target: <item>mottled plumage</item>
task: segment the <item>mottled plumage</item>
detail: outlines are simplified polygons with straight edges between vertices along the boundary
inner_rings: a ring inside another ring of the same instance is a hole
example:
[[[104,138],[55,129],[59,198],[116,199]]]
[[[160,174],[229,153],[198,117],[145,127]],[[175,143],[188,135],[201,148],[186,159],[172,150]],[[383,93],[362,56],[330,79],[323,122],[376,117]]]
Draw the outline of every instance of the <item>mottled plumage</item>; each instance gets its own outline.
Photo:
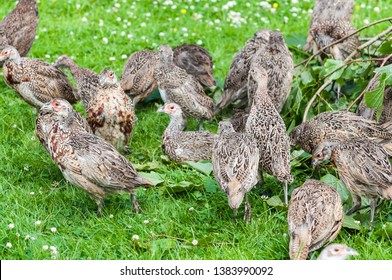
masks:
[[[250,75],[257,83],[257,88],[255,92],[253,102],[246,125],[246,131],[255,137],[260,153],[260,161],[259,168],[274,176],[284,184],[284,189],[285,203],[287,204],[288,200],[287,195],[287,184],[293,181],[293,177],[291,173],[290,164],[290,145],[288,136],[286,134],[286,127],[282,119],[272,102],[269,96],[267,87],[268,83],[268,78],[267,73],[263,68],[255,67],[251,64]]]
[[[120,84],[123,89],[128,96],[133,97],[134,107],[138,102],[143,100],[152,94],[154,90],[157,86],[154,76],[154,69],[158,62],[156,55],[156,53],[150,50],[142,50],[133,53],[128,59],[124,67],[122,76],[121,77]]]
[[[45,103],[55,98],[60,98],[65,99],[71,103],[75,103],[77,99],[74,94],[76,91],[64,73],[52,65],[39,59],[21,57],[15,48],[11,46],[7,46],[0,52],[0,61],[5,61],[3,68],[3,76],[7,85],[20,95],[21,98],[31,105],[39,108]]]
[[[124,92],[120,85],[114,72],[105,68],[101,73],[100,78],[100,84],[101,88],[92,99],[89,107],[87,111],[87,120],[91,127],[95,135],[98,135],[113,145],[118,150],[127,152],[129,151],[127,145],[131,137],[132,131],[137,118],[134,112],[132,101]]]
[[[249,115],[250,107],[248,107],[244,109],[235,109],[234,112],[235,112],[229,121],[230,121],[233,127],[236,132],[245,132],[246,123]]]
[[[0,50],[7,45],[10,45],[16,48],[22,57],[26,56],[31,48],[34,41],[39,20],[38,19],[38,8],[35,0],[20,0],[16,6],[0,23]],[[0,61],[0,66],[1,68],[4,62]]]
[[[263,29],[256,32],[253,37],[248,40],[245,45],[234,57],[224,83],[224,91],[222,95],[221,101],[217,104],[214,110],[215,114],[223,108],[233,102],[240,99],[247,98],[248,77],[250,66],[251,60],[253,56],[261,46],[268,43],[270,35],[270,30]]]
[[[246,133],[239,133],[235,132],[230,122],[226,121],[219,122],[218,137],[214,143],[212,151],[212,164],[215,178],[221,189],[228,197],[229,206],[233,209],[236,218],[237,210],[243,201],[244,195],[246,200],[244,215],[244,220],[249,223],[251,215],[251,207],[248,201],[247,193],[256,185],[257,181],[259,158],[259,151],[256,143],[251,135]]]
[[[53,126],[56,121],[55,117],[53,115],[53,111],[49,106],[52,101],[49,101],[45,106],[41,107],[38,116],[36,120],[36,134],[39,140],[45,149],[49,151],[48,144],[48,136]],[[92,130],[87,121],[84,117],[72,108],[68,101],[62,99],[58,99],[64,106],[65,110],[68,110],[69,117],[73,119],[73,122],[69,125],[74,125],[80,127],[84,129],[89,133],[93,133]]]
[[[351,256],[355,256],[359,255],[358,252],[344,244],[330,244],[322,250],[320,254],[317,259],[318,260],[343,260],[347,259],[347,257]]]
[[[338,169],[339,176],[348,190],[351,192],[353,200],[353,207],[347,211],[347,215],[351,214],[361,207],[361,197],[365,197],[369,199],[371,209],[370,222],[373,222],[378,197],[385,199],[392,200],[392,167],[389,161],[387,153],[383,147],[378,144],[365,139],[352,139],[339,143],[325,142],[321,144],[314,150],[312,160],[314,166],[323,161],[327,160],[331,160]]]
[[[70,70],[70,71],[77,86],[78,95],[82,102],[86,111],[88,110],[90,101],[96,94],[100,89],[99,79],[99,75],[93,71],[88,69],[79,67],[71,58],[66,55],[61,55],[54,63],[54,65],[61,68],[64,67]]]
[[[215,80],[213,76],[213,65],[212,58],[208,51],[202,47],[198,45],[192,44],[184,44],[179,46],[178,46],[173,49],[173,60],[176,65],[181,68],[185,70],[189,74],[193,76],[200,84],[206,87],[211,87],[216,84]]]
[[[71,112],[73,110],[68,103],[65,103],[60,100],[55,100],[44,105],[41,110],[46,111],[51,113],[55,121],[48,135],[48,146],[50,155],[61,171],[65,179],[72,184],[81,188],[88,192],[91,197],[95,200],[98,206],[97,216],[101,216],[101,212],[103,204],[103,198],[108,194],[121,191],[130,193],[132,203],[136,212],[141,210],[134,194],[135,189],[139,186],[146,185],[153,185],[150,181],[144,178],[140,177],[129,161],[125,157],[118,153],[114,147],[100,137],[87,132],[84,128],[76,124]]]
[[[168,126],[165,130],[162,137],[162,148],[172,161],[179,162],[194,161],[207,160],[211,159],[212,147],[217,136],[208,131],[183,131],[183,126],[182,111],[179,105],[173,103],[169,103],[158,109],[158,112],[164,112],[170,116],[170,122]]]
[[[371,120],[366,119],[353,113],[345,111],[327,111],[319,114],[313,118],[295,127],[290,134],[290,140],[292,145],[298,145],[306,152],[311,154],[315,148],[317,146],[321,143],[327,141],[333,142],[356,138],[361,138],[370,139],[382,143],[389,152],[392,152],[392,133],[385,128],[387,124],[381,125]]]
[[[292,193],[288,213],[288,221],[290,240],[289,249],[290,247],[290,259],[300,259],[305,260],[310,252],[319,249],[325,244],[335,239],[341,229],[343,221],[343,211],[342,202],[338,192],[334,188],[327,184],[313,179],[309,179],[300,187],[295,189]]]
[[[271,100],[278,112],[281,111],[290,93],[293,74],[294,64],[291,53],[286,45],[281,32],[276,30],[270,32],[270,38],[268,43],[262,45],[254,55],[251,61],[254,67],[264,68],[267,72],[268,76],[268,93],[271,99]],[[257,87],[257,83],[250,76],[249,81],[248,96],[249,102],[249,106],[251,106],[254,93]]]
[[[159,63],[155,69],[154,76],[157,82],[161,97],[165,103],[175,103],[179,105],[186,116],[190,116],[201,120],[201,121],[205,119],[210,120],[213,118],[213,114],[212,110],[214,105],[212,99],[206,95],[201,84],[197,81],[183,69],[177,66],[173,62],[173,52],[169,45],[162,45],[158,48],[159,56]]]

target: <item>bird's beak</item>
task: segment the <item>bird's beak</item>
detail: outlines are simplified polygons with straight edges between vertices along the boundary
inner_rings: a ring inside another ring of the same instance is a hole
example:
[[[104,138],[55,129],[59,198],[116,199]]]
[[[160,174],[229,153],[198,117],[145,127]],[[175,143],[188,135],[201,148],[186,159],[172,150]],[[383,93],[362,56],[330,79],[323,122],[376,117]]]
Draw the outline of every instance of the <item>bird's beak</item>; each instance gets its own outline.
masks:
[[[158,108],[157,111],[158,112],[164,112],[165,108],[163,105],[162,107]]]

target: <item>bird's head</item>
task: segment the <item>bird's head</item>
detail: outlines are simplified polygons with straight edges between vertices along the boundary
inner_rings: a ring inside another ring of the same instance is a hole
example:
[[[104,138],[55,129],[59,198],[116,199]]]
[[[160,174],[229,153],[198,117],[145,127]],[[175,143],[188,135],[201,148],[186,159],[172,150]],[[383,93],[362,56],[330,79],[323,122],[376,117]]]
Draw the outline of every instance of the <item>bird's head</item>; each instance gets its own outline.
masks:
[[[15,47],[10,46],[6,46],[1,50],[0,55],[0,61],[5,61],[9,60],[16,61],[18,64],[20,60],[20,56],[18,52]]]
[[[235,131],[231,122],[229,121],[220,121],[218,125],[218,134],[224,133],[227,132],[235,132]]]
[[[174,103],[168,103],[158,109],[157,112],[162,112],[167,114],[172,117],[177,117],[182,116],[182,112],[181,108],[178,104]]]
[[[359,255],[357,251],[352,248],[351,248],[344,244],[332,244],[323,249],[318,258],[318,260],[344,260],[349,256],[355,256]]]
[[[43,105],[40,109],[39,114],[41,115],[52,114],[54,119],[59,120],[64,120],[68,118],[73,109],[71,104],[67,101],[63,99],[55,99],[53,100],[48,102]]]
[[[117,85],[117,77],[114,71],[106,68],[104,69],[103,69],[100,75],[100,79],[99,81],[102,87],[108,87],[112,86]]]
[[[320,144],[313,150],[312,155],[312,164],[313,168],[314,168],[323,161],[330,160],[332,152],[334,148],[338,144],[335,142],[324,142]]]

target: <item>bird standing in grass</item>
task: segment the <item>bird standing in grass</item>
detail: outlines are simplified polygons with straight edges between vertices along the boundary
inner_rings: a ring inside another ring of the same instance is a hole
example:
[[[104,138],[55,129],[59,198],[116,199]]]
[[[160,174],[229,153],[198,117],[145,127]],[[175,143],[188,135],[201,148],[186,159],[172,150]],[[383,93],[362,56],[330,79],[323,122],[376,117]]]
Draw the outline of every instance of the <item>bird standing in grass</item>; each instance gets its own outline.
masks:
[[[38,8],[35,0],[19,0],[14,10],[9,13],[0,23],[0,50],[4,47],[8,45],[15,47],[20,55],[22,57],[26,56],[31,48],[36,36],[36,30],[38,26],[39,19],[38,18]],[[4,62],[0,61],[0,66],[1,68]]]
[[[82,102],[86,111],[87,111],[90,106],[90,102],[92,99],[101,88],[99,81],[99,75],[93,71],[88,69],[79,67],[70,57],[66,55],[62,55],[55,61],[53,65],[59,68],[65,68],[69,69],[77,86],[78,95]]]
[[[0,61],[4,61],[3,70],[3,76],[6,84],[16,92],[23,99],[29,104],[39,109],[43,104],[55,98],[61,98],[65,99],[71,103],[75,103],[77,99],[75,94],[76,92],[65,73],[64,73],[52,65],[39,59],[21,57],[16,49],[11,46],[6,46],[0,53]]]
[[[353,207],[346,212],[348,216],[359,209],[361,205],[361,197],[365,197],[369,199],[370,203],[370,222],[372,223],[374,219],[375,210],[378,198],[380,197],[388,200],[392,200],[392,167],[389,161],[388,155],[384,148],[380,145],[365,139],[353,139],[341,142],[323,142],[314,150],[312,158],[313,167],[325,160],[331,160],[338,169],[339,177],[343,182],[346,187],[351,193],[353,200]]]
[[[246,124],[246,132],[253,136],[256,140],[260,155],[260,162],[259,167],[260,171],[264,170],[269,174],[275,177],[284,184],[284,195],[285,203],[287,206],[288,200],[287,187],[288,183],[293,181],[293,177],[290,166],[290,145],[288,136],[286,134],[286,127],[284,122],[272,102],[268,92],[268,78],[267,73],[264,69],[252,64],[250,70],[250,75],[257,84],[257,87],[254,94],[253,102]]]
[[[211,159],[212,148],[216,135],[208,131],[183,131],[183,121],[181,108],[178,104],[172,103],[168,103],[158,109],[158,112],[162,112],[168,114],[170,117],[170,122],[168,126],[165,130],[162,137],[162,148],[172,161],[179,162],[194,161],[207,160]]]
[[[159,58],[159,63],[155,69],[154,76],[157,82],[162,100],[166,103],[175,103],[179,105],[186,116],[190,116],[200,120],[200,128],[202,128],[203,120],[212,120],[213,116],[213,112],[212,112],[214,104],[212,99],[206,95],[200,83],[196,80],[183,69],[175,65],[173,61],[173,52],[169,45],[162,45],[158,48]]]
[[[212,153],[212,164],[215,178],[223,192],[228,196],[228,201],[229,205],[233,210],[236,219],[238,209],[245,196],[245,201],[244,220],[248,223],[251,217],[251,208],[247,194],[257,184],[257,179],[259,159],[259,151],[256,143],[251,135],[247,133],[238,133],[234,131],[232,124],[228,121],[220,121],[218,131],[218,137],[214,143]]]
[[[157,86],[154,76],[154,69],[158,62],[155,52],[150,50],[142,50],[133,53],[128,59],[124,67],[122,77],[121,75],[120,84],[124,91],[127,95],[133,98],[133,103],[135,107],[138,102],[143,100],[152,94],[154,90]]]
[[[150,181],[144,178],[140,177],[129,161],[123,156],[110,144],[101,138],[86,131],[85,128],[79,125],[79,121],[74,117],[75,113],[69,103],[59,99],[56,99],[45,104],[40,111],[50,114],[51,118],[54,122],[47,138],[48,149],[51,156],[60,169],[65,179],[72,184],[81,188],[88,192],[91,197],[95,200],[98,206],[97,216],[102,216],[103,199],[108,194],[122,191],[130,194],[132,204],[136,213],[141,210],[134,193],[135,189],[140,186],[146,186],[153,185]],[[45,113],[40,113],[38,118],[42,117]]]
[[[114,72],[108,69],[104,69],[101,73],[100,78],[100,86],[101,88],[90,101],[87,111],[87,120],[95,134],[101,137],[113,145],[118,150],[128,153],[129,149],[127,145],[131,137],[134,126],[137,119],[131,99],[126,95],[120,85]]]
[[[338,192],[334,188],[327,184],[313,179],[308,179],[302,186],[294,190],[291,197],[288,213],[288,220],[290,239],[289,249],[290,253],[290,259],[296,259],[305,260],[310,252],[319,249],[325,244],[335,239],[341,229],[343,221],[343,213],[342,202]]]
[[[330,244],[322,250],[320,254],[317,259],[318,260],[343,260],[347,259],[347,257],[351,256],[355,256],[359,255],[357,251],[352,248],[351,248],[344,244]]]

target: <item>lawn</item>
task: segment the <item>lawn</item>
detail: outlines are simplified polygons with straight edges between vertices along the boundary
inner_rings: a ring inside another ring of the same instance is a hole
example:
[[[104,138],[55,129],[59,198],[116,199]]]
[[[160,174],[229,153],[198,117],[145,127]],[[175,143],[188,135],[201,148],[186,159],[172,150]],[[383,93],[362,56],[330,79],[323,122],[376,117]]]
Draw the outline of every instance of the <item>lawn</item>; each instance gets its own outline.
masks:
[[[4,80],[0,79],[0,244],[0,259],[176,259],[270,259],[275,260],[288,259],[287,209],[281,203],[283,188],[274,177],[265,176],[266,185],[255,189],[249,194],[252,207],[252,220],[248,226],[241,220],[235,221],[226,197],[216,185],[209,163],[189,164],[177,164],[169,161],[160,148],[161,136],[169,120],[167,115],[155,113],[162,102],[159,98],[136,105],[138,120],[131,142],[132,154],[126,156],[144,176],[155,179],[156,187],[136,191],[143,213],[134,214],[127,194],[118,194],[106,197],[101,219],[96,216],[97,205],[86,193],[66,182],[58,168],[36,138],[34,129],[37,112],[5,85]],[[209,50],[215,65],[214,74],[221,88],[233,56],[259,28],[281,29],[297,63],[309,56],[299,50],[306,38],[313,1],[265,1],[259,2],[204,0],[139,0],[132,1],[90,0],[42,0],[38,3],[40,19],[37,35],[29,56],[52,62],[61,54],[69,54],[81,66],[99,72],[107,66],[120,76],[127,57],[133,52],[143,49],[156,50],[159,45],[168,44],[173,47],[185,43],[197,43]],[[346,219],[345,225],[335,241],[355,248],[361,254],[354,259],[392,259],[391,239],[392,235],[392,202],[385,201],[377,208],[374,228],[369,229],[369,208],[363,209],[360,213]],[[333,168],[322,168],[312,172],[309,156],[301,151],[292,150],[292,169],[296,180],[290,186],[290,192],[308,178],[322,178],[339,189],[346,209],[350,206],[351,201]],[[374,21],[390,16],[391,0],[383,1],[356,1],[352,24],[358,28]],[[281,113],[290,129],[300,121],[311,92],[299,96],[297,92]],[[391,23],[383,23],[362,31],[360,38],[369,39],[388,27]],[[345,108],[360,91],[336,101],[330,100],[328,106],[334,109]],[[215,133],[219,120],[230,117],[232,109],[228,108],[204,126]],[[14,8],[15,1],[0,1],[0,19]],[[329,109],[320,102],[312,113]],[[197,130],[197,121],[191,120],[187,129]],[[305,69],[299,66],[295,75],[300,75]],[[84,113],[81,103],[74,107]],[[318,62],[314,60],[309,67],[315,67]],[[244,214],[241,207],[238,215]]]

